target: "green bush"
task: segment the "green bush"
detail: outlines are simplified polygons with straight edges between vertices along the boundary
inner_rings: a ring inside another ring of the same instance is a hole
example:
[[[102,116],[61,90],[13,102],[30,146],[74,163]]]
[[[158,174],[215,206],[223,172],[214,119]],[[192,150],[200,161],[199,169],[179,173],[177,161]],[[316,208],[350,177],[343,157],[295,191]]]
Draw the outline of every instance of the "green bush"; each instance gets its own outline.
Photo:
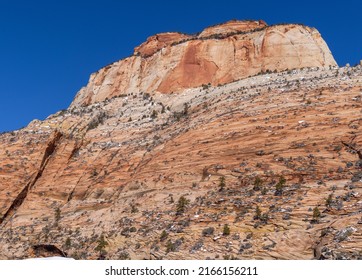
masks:
[[[230,235],[230,228],[226,223],[223,228],[223,235],[226,236]]]
[[[321,216],[321,215],[320,211],[318,207],[315,207],[313,210],[313,217],[312,221],[314,222],[318,222]]]
[[[163,230],[160,236],[160,241],[164,241],[168,236],[168,233],[164,230]]]
[[[333,194],[329,194],[328,198],[326,200],[326,207],[328,207],[328,208],[332,206],[333,200]]]
[[[275,195],[277,196],[282,195],[283,191],[284,188],[286,183],[286,179],[282,176],[280,176],[279,181],[276,185],[275,188],[276,188]]]
[[[259,206],[257,206],[255,212],[254,220],[255,219],[260,219],[261,218],[261,214],[262,214],[261,210]]]
[[[96,246],[95,250],[101,252],[99,253],[103,253],[105,251],[105,247],[109,244],[108,243],[105,239],[104,235],[101,235],[97,242],[98,242],[97,246]]]
[[[225,181],[225,177],[223,175],[221,178],[220,176],[219,183],[219,191],[223,191],[226,185]]]
[[[178,201],[176,207],[176,215],[180,215],[185,212],[186,208],[190,202],[190,200],[185,198],[184,196],[181,196]]]
[[[259,191],[261,187],[262,183],[262,182],[261,178],[257,176],[258,177],[255,177],[253,190],[255,191]]]

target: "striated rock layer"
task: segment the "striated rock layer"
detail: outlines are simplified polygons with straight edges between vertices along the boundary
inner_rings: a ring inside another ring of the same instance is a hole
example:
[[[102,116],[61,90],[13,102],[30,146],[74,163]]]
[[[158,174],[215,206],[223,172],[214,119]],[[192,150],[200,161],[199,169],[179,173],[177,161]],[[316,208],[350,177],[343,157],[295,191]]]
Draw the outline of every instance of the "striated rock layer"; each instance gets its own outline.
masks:
[[[121,69],[131,77],[124,80],[113,74],[127,59],[102,70],[91,79],[103,77],[98,89],[85,104],[83,98],[88,90],[96,88],[93,81],[77,95],[72,107],[50,116],[44,121],[33,120],[26,128],[0,135],[0,259],[15,259],[35,256],[66,255],[79,259],[235,259],[362,259],[362,194],[362,149],[361,120],[362,66],[341,68],[329,67],[315,59],[307,63],[304,56],[305,68],[272,73],[264,73],[215,87],[212,79],[203,81],[206,85],[177,92],[142,91],[134,85],[135,91],[114,96],[111,88],[118,83],[129,83],[138,72],[131,73],[130,67]],[[128,59],[150,61],[162,51],[196,43],[200,45],[231,40],[229,35],[222,39],[196,39],[176,45],[172,43],[179,34],[171,34],[154,36],[136,50],[141,54]],[[223,36],[238,28],[247,36],[288,28],[306,32],[313,29],[292,25],[266,27],[263,22],[230,22],[226,24],[205,29],[198,38],[219,32]],[[274,56],[261,61],[290,61]],[[223,58],[226,47],[217,49]]]
[[[135,48],[134,55],[110,65],[91,75],[88,85],[80,90],[72,104],[74,106],[92,104],[121,94],[147,92],[172,93],[178,93],[188,88],[198,87],[204,84],[210,84],[214,86],[227,83],[263,72],[270,71],[282,71],[289,69],[308,67],[323,67],[336,66],[336,63],[327,46],[316,29],[292,24],[268,26],[262,21],[231,21],[224,24],[207,28],[198,35],[188,35],[176,33],[164,33],[152,36],[144,43]]]

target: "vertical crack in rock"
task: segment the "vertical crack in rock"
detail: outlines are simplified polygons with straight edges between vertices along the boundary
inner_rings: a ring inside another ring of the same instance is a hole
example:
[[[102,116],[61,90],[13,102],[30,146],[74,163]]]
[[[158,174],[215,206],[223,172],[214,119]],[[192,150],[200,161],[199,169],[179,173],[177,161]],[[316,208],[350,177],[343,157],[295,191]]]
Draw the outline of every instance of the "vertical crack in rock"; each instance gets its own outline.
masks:
[[[36,183],[41,176],[49,161],[49,158],[53,155],[60,140],[63,135],[60,131],[55,131],[51,137],[44,152],[40,167],[35,175],[26,185],[14,200],[4,215],[0,219],[0,226],[5,222],[7,218],[12,216],[23,203],[25,200],[29,192]]]

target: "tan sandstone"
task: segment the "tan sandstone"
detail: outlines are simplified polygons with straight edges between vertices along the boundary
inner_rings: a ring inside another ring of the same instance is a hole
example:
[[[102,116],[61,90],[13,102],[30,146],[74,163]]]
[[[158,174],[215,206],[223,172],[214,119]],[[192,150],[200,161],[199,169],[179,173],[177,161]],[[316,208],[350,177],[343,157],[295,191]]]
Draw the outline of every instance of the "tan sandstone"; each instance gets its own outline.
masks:
[[[140,46],[135,49],[135,55],[114,63],[91,75],[88,85],[80,90],[71,106],[87,105],[123,94],[144,92],[179,93],[188,88],[193,88],[208,84],[215,86],[227,83],[263,72],[270,71],[282,71],[289,69],[308,67],[323,67],[336,66],[336,63],[327,46],[316,29],[294,24],[269,26],[262,21],[233,21],[220,25],[208,28],[198,35],[193,36],[175,33],[165,33],[153,36]]]
[[[268,27],[262,22],[232,22],[208,28],[191,40],[177,43],[190,37],[175,32],[154,36],[136,50],[139,54],[113,64],[92,75],[89,84],[79,92],[71,107],[55,114],[42,121],[34,120],[25,128],[0,135],[0,259],[22,259],[36,256],[65,255],[78,259],[318,259],[361,259],[362,237],[361,231],[362,179],[360,154],[362,149],[361,118],[362,66],[338,68],[317,30],[297,25],[281,25]],[[202,36],[214,36],[216,31],[222,37],[201,39]],[[246,45],[250,51],[246,57],[241,51]],[[313,210],[317,207],[321,213],[313,218]],[[276,73],[258,73],[262,70],[277,70]],[[225,223],[230,229],[230,235],[224,229]],[[233,30],[243,33],[230,35]],[[257,216],[257,206],[262,212]]]

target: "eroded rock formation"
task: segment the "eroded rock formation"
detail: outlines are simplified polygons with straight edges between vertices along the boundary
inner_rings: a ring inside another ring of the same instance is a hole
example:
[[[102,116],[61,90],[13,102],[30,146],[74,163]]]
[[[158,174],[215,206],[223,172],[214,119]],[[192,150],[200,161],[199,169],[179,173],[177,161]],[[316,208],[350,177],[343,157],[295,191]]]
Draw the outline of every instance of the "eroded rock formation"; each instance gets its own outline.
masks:
[[[362,200],[361,165],[358,152],[362,149],[361,118],[362,66],[338,68],[316,29],[295,25],[266,26],[263,21],[232,22],[208,28],[196,36],[170,33],[153,36],[135,50],[135,55],[115,63],[92,75],[89,84],[79,92],[70,108],[50,116],[45,121],[33,121],[26,128],[0,135],[0,259],[25,258],[38,255],[65,255],[82,259],[108,258],[113,259],[231,259],[356,259],[361,258],[362,230],[361,207]]]
[[[188,35],[176,33],[163,33],[151,37],[144,43],[135,49],[134,55],[110,65],[91,75],[88,85],[80,90],[71,106],[87,105],[123,94],[144,92],[151,93],[179,93],[186,89],[209,84],[216,86],[268,71],[282,71],[289,69],[308,67],[323,67],[336,66],[336,63],[327,46],[316,29],[294,24],[269,26],[263,21],[233,21],[207,28],[198,35]]]

